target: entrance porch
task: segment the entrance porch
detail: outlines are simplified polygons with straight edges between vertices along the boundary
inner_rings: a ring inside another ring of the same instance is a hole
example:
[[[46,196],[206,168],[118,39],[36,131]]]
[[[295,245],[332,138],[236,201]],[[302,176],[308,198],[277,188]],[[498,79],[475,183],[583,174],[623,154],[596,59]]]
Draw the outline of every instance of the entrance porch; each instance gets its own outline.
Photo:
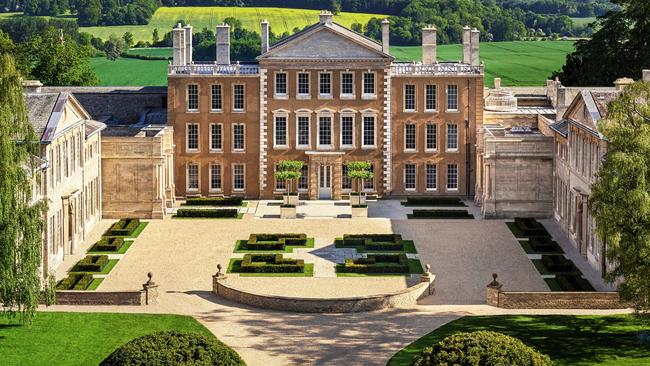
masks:
[[[342,152],[322,151],[307,151],[306,154],[309,158],[308,164],[309,178],[309,185],[308,196],[309,200],[341,200],[342,194],[341,190],[342,184],[342,156],[346,153]]]

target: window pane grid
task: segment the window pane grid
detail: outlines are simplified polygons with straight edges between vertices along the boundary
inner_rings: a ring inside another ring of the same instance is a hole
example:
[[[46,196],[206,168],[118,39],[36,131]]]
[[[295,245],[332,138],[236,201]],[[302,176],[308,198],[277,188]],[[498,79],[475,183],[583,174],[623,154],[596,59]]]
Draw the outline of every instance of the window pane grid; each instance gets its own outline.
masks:
[[[458,110],[458,86],[456,85],[448,85],[447,88],[447,109],[453,111]]]
[[[332,144],[331,125],[331,117],[319,117],[319,145],[328,146]]]
[[[436,190],[437,188],[437,165],[433,164],[427,164],[426,167],[426,189],[429,190]]]
[[[343,164],[342,169],[342,189],[352,189],[352,181],[350,177],[348,177],[347,170],[347,165],[345,164]]]
[[[211,184],[210,188],[213,190],[221,190],[222,186],[221,169],[221,165],[217,164],[212,164],[210,170],[210,174],[211,178],[210,183]]]
[[[353,74],[351,73],[347,73],[347,72],[341,74],[341,94],[349,95],[353,94]]]
[[[244,190],[245,185],[244,184],[245,180],[244,175],[244,165],[242,164],[236,164],[234,165],[233,166],[233,189],[236,190]]]
[[[239,111],[245,110],[244,109],[244,85],[238,84],[237,84],[233,86],[233,109]]]
[[[211,109],[214,110],[221,110],[222,108],[222,100],[221,85],[212,85],[211,102]]]
[[[363,116],[363,146],[375,146],[375,116]]]
[[[363,74],[363,94],[370,95],[374,95],[375,93],[375,77],[374,73],[368,72]]]
[[[327,95],[331,94],[331,74],[327,73],[321,73],[319,76],[319,93],[323,95]]]
[[[244,141],[244,125],[240,124],[235,124],[233,127],[233,148],[236,150],[244,150],[245,146]]]
[[[187,146],[188,150],[197,150],[198,148],[198,125],[196,124],[190,124],[186,127],[188,127],[187,132]]]
[[[278,94],[282,95],[287,94],[287,74],[285,73],[276,73],[275,76],[275,93]]]
[[[349,116],[342,116],[341,119],[341,145],[346,146],[353,146],[353,117]]]
[[[219,124],[215,124],[211,125],[211,149],[214,150],[221,150],[222,148],[222,126]]]
[[[405,149],[408,150],[415,150],[416,148],[416,126],[413,124],[406,124],[405,127]]]
[[[301,146],[308,146],[310,137],[309,130],[309,121],[309,117],[303,116],[298,116],[298,140],[297,144]]]
[[[198,110],[198,85],[194,84],[190,84],[189,86],[188,84],[188,110],[189,110],[193,111]]]
[[[405,178],[405,189],[410,190],[414,190],[416,187],[416,168],[415,164],[405,164],[405,172],[404,170]]]
[[[451,150],[455,150],[458,149],[458,136],[457,125],[453,124],[449,124],[448,126],[447,124],[447,149]]]
[[[298,189],[301,190],[307,190],[308,188],[308,183],[309,179],[308,168],[307,164],[303,164],[302,168],[301,169],[301,175],[298,181]]]
[[[447,188],[453,190],[458,189],[458,168],[456,164],[449,164],[447,168]]]
[[[298,94],[304,95],[308,95],[310,92],[309,73],[298,73]]]
[[[404,109],[408,111],[414,111],[416,107],[416,94],[415,85],[405,85],[405,100]]]
[[[437,148],[437,125],[433,124],[427,124],[426,127],[426,149],[429,150],[436,150]]]
[[[187,168],[188,178],[188,189],[191,190],[198,190],[199,188],[198,165],[194,164],[189,164]]]
[[[369,167],[369,170],[372,174],[373,172],[373,177],[367,180],[364,180],[364,190],[374,190],[374,166],[372,163]]]
[[[283,116],[276,116],[275,119],[275,144],[278,146],[283,146],[287,145],[287,118]]]
[[[426,90],[425,101],[425,109],[428,110],[436,110],[437,106],[436,103],[436,99],[437,89],[436,85],[426,85],[425,90]]]

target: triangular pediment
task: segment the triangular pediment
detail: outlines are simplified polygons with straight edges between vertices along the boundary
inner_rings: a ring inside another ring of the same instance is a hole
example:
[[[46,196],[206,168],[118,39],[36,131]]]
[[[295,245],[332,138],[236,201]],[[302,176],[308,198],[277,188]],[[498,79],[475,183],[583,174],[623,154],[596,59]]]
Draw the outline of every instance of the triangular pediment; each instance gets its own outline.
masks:
[[[337,25],[332,26],[326,25],[322,25],[275,45],[266,53],[257,58],[263,60],[274,60],[278,59],[285,60],[326,60],[330,59],[343,60],[392,59],[392,56],[386,54],[381,51],[381,46],[375,42],[342,27]]]

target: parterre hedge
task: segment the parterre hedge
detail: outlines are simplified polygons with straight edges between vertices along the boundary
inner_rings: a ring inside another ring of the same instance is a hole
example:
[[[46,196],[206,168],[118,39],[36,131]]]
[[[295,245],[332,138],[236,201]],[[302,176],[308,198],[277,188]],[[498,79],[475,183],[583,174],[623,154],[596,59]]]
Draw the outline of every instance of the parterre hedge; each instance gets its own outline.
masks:
[[[553,273],[575,273],[579,272],[579,271],[573,262],[562,255],[542,255],[541,261],[548,270]]]
[[[342,241],[344,246],[364,246],[366,250],[402,251],[404,248],[403,240],[400,234],[345,234]]]
[[[520,229],[525,236],[529,237],[542,236],[546,236],[550,237],[550,234],[546,230],[543,225],[533,218],[515,218],[515,222],[516,226]]]
[[[185,209],[181,208],[176,211],[175,217],[184,218],[238,218],[238,209]]]
[[[555,279],[562,290],[563,291],[596,291],[593,287],[589,282],[589,281],[576,274],[571,275],[556,275]]]
[[[99,241],[95,243],[91,249],[91,251],[104,252],[117,252],[124,244],[124,239],[121,237],[103,237]]]
[[[407,255],[403,254],[369,254],[366,258],[350,259],[346,259],[345,264],[337,267],[339,272],[348,273],[363,273],[367,274],[380,273],[401,273],[408,274],[410,271]]]
[[[287,245],[296,246],[305,246],[307,243],[307,238],[306,234],[291,233],[275,234],[259,233],[261,234],[251,234],[243,248],[247,250],[284,250]]]
[[[408,219],[474,219],[474,216],[470,214],[467,210],[457,210],[435,209],[414,209],[412,214],[407,214]]]
[[[449,206],[462,207],[466,206],[461,200],[460,198],[456,197],[422,196],[418,197],[407,197],[406,202],[403,202],[404,205],[409,206]]]
[[[198,197],[196,198],[188,198],[184,205],[187,206],[241,206],[243,201],[243,197]]]
[[[70,274],[67,277],[58,282],[56,286],[56,290],[85,290],[88,286],[93,280],[92,275]]]
[[[101,272],[108,263],[109,259],[107,255],[89,255],[77,262],[71,271],[74,272]]]
[[[528,243],[533,250],[538,253],[562,253],[563,251],[557,242],[553,241],[551,237],[547,236],[534,236],[529,238]]]
[[[304,272],[304,260],[300,260],[288,258],[283,258],[283,254],[245,254],[241,263],[241,272],[250,273],[299,273]]]
[[[122,219],[117,222],[113,224],[109,230],[105,234],[105,236],[130,236],[136,229],[140,224],[140,219]]]

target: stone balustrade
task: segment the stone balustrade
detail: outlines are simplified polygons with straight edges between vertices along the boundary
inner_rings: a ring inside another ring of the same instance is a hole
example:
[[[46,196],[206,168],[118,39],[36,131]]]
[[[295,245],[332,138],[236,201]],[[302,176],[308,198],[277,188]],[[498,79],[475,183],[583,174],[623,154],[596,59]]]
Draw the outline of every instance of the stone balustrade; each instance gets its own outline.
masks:
[[[484,66],[482,65],[474,66],[463,63],[457,63],[446,62],[442,63],[427,64],[415,63],[393,63],[391,66],[391,74],[395,76],[407,76],[411,75],[415,76],[422,75],[482,75],[484,71]]]
[[[168,75],[259,75],[259,69],[258,65],[252,64],[245,64],[235,63],[237,64],[224,65],[213,63],[191,63],[193,64],[181,65],[168,65]]]

